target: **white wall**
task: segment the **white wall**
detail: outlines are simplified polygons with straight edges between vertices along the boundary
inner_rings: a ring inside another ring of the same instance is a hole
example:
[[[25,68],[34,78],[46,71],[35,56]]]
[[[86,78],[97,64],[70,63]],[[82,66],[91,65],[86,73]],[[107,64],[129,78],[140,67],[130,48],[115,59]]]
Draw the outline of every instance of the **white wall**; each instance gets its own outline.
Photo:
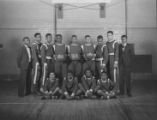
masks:
[[[22,38],[25,36],[29,36],[33,42],[33,36],[35,32],[40,32],[44,35],[48,32],[52,32],[53,26],[53,8],[40,2],[38,1],[40,0],[12,0],[14,1],[8,0],[0,0],[0,44],[3,44],[4,48],[2,50],[0,47],[0,74],[17,74],[18,72],[17,66],[16,64],[16,60],[18,49],[21,44]]]
[[[99,4],[93,5],[86,8],[84,8],[69,10],[69,9],[73,8],[73,7],[66,5],[63,6],[64,12],[64,19],[59,19],[58,22],[58,32],[64,34],[66,38],[69,38],[70,35],[74,34],[78,35],[81,40],[83,39],[84,35],[89,34],[93,37],[94,41],[95,41],[97,36],[100,34],[104,35],[106,38],[106,32],[109,30],[114,30],[116,35],[116,38],[119,39],[119,35],[125,33],[125,28],[124,30],[125,24],[125,7],[124,0],[113,0],[111,3],[106,5],[106,18],[100,18],[99,15]],[[80,4],[77,6],[81,6]],[[86,5],[81,5],[84,6]]]
[[[128,32],[129,40],[130,42],[135,43],[135,53],[138,54],[143,54],[143,55],[147,54],[151,54],[153,59],[152,60],[152,65],[153,63],[152,70],[155,75],[156,73],[157,75],[157,48],[156,50],[157,44],[157,20],[156,11],[157,13],[156,4],[156,0],[128,0]]]
[[[14,1],[8,0],[0,0],[0,44],[3,44],[4,48],[0,50],[0,74],[17,74],[18,70],[16,65],[16,61],[17,51],[20,44],[21,46],[21,39],[25,36],[29,36],[33,41],[33,34],[36,32],[40,32],[44,35],[48,32],[54,32],[53,29],[54,26],[53,9],[50,5],[45,4],[39,0],[12,0]],[[98,9],[99,9],[98,5],[95,5],[88,7],[93,10],[85,9],[66,10],[72,7],[63,5],[64,13],[64,19],[59,19],[57,25],[58,29],[58,33],[63,33],[64,42],[69,41],[71,34],[77,34],[80,40],[83,40],[83,36],[86,34],[90,34],[95,42],[96,36],[100,34],[104,35],[106,40],[106,32],[109,30],[115,30],[115,38],[119,40],[121,35],[125,33],[125,10],[124,12],[125,7],[124,0],[112,0],[111,4],[107,4],[106,13],[106,19],[99,18],[99,13]],[[128,30],[129,42],[135,43],[135,50],[136,54],[152,54],[153,58],[153,73],[157,75],[157,50],[155,49],[157,44],[156,39],[157,39],[156,12],[156,0],[128,0]],[[48,3],[52,0],[47,0]]]

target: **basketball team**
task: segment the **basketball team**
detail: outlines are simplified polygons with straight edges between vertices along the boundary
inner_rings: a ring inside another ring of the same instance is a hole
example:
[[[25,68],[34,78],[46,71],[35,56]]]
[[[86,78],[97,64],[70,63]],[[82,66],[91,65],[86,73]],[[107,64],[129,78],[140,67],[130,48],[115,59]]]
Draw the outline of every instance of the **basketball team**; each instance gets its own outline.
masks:
[[[17,65],[20,70],[20,76],[18,84],[18,96],[21,97],[32,94],[34,95],[41,96],[41,100],[48,99],[65,99],[69,100],[78,99],[108,99],[117,98],[117,96],[123,97],[127,96],[130,97],[132,96],[131,87],[131,69],[133,61],[134,55],[134,50],[132,45],[127,42],[127,35],[121,35],[121,43],[118,43],[114,38],[114,31],[107,31],[107,40],[104,39],[102,35],[98,35],[96,44],[93,43],[90,35],[85,35],[83,42],[83,44],[79,43],[77,35],[72,35],[70,41],[68,45],[63,43],[62,36],[61,34],[57,34],[53,37],[51,33],[47,33],[44,38],[47,42],[41,43],[42,37],[40,33],[34,33],[34,40],[31,42],[29,37],[23,37],[23,44],[20,48],[18,52],[17,61]]]

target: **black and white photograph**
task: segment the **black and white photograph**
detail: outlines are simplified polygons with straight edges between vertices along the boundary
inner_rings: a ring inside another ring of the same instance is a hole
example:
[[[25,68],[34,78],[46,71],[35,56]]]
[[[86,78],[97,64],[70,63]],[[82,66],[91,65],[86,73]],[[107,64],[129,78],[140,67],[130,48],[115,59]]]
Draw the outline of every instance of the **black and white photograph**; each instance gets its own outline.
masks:
[[[157,118],[157,0],[0,0],[0,120],[156,120]]]

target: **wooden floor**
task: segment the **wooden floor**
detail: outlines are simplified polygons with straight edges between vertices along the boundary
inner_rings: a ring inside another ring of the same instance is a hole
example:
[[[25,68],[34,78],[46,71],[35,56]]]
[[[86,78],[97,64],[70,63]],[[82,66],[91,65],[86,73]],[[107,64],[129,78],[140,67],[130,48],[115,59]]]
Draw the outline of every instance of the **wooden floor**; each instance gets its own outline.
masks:
[[[40,97],[28,96],[24,98],[18,98],[17,95],[17,82],[1,82],[0,85],[0,120],[157,120],[157,81],[134,81],[133,84],[133,97],[131,98],[126,98],[128,97],[109,100],[83,100],[77,101],[55,100],[50,100],[42,101],[41,102]]]

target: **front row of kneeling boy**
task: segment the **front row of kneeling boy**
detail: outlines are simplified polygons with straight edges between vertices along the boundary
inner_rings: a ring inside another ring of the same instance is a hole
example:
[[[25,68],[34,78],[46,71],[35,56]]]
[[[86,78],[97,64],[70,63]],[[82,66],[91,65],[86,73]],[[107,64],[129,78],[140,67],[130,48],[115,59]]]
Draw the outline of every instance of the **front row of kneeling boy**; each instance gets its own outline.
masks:
[[[63,83],[60,88],[59,85],[59,79],[56,78],[54,73],[50,73],[48,77],[42,90],[43,96],[41,99],[68,99],[66,100],[79,99],[85,98],[92,99],[97,99],[95,98],[105,99],[116,98],[116,96],[115,83],[110,80],[105,72],[102,72],[101,74],[101,78],[98,80],[95,79],[90,70],[86,70],[84,76],[82,76],[81,81],[77,81],[79,80],[75,77],[73,75],[71,71],[68,72],[67,76],[63,81]]]

